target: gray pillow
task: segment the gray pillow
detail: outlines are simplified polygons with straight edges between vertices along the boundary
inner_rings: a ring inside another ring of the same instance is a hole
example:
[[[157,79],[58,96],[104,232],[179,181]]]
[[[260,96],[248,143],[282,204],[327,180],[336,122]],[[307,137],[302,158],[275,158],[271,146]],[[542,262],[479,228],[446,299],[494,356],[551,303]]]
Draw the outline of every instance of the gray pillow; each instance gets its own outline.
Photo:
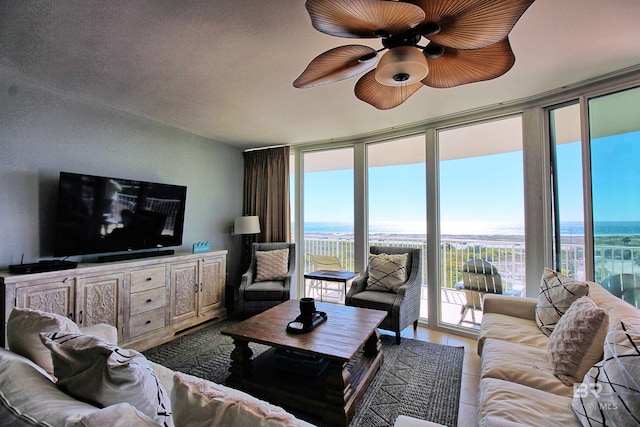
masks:
[[[98,338],[84,335],[60,333],[40,333],[43,344],[51,351],[55,375],[58,379],[57,385],[64,391],[77,398],[104,407],[121,403],[129,403],[142,413],[163,426],[173,427],[169,397],[145,357],[135,350],[123,349]]]

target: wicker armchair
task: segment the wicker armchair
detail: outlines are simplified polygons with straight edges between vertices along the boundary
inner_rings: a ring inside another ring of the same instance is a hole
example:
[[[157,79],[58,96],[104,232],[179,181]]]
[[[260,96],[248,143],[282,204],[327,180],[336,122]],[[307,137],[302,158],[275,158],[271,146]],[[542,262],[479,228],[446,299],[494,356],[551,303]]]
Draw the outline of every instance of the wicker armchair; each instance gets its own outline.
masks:
[[[251,262],[247,271],[242,276],[239,291],[238,307],[240,312],[247,314],[255,314],[266,310],[290,299],[290,291],[292,284],[295,284],[295,262],[296,256],[294,243],[277,242],[275,243],[253,243]],[[272,280],[255,282],[257,272],[256,251],[264,251],[277,250],[279,249],[289,249],[288,257],[288,271],[286,277],[281,280]]]
[[[420,313],[421,286],[422,280],[422,250],[418,249],[402,247],[370,247],[371,254],[397,254],[408,253],[407,266],[407,280],[399,289],[397,293],[366,290],[369,276],[368,272],[369,268],[358,278],[354,280],[350,289],[345,298],[345,305],[357,307],[381,310],[387,312],[387,316],[379,328],[394,331],[396,335],[396,343],[400,344],[400,332],[412,323],[415,331]]]

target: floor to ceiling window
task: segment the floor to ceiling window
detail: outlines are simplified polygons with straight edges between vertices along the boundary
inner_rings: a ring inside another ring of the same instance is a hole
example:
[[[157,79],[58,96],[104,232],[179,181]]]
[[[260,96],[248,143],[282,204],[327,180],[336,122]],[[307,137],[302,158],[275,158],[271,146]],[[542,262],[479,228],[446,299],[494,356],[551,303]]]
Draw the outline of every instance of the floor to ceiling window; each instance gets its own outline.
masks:
[[[552,198],[553,212],[554,268],[566,275],[581,280],[585,280],[585,243],[582,154],[580,108],[579,103],[549,109],[549,125],[551,148]]]
[[[368,235],[369,246],[396,246],[420,248],[423,254],[423,273],[422,300],[420,306],[421,318],[427,318],[427,294],[426,279],[427,275],[426,222],[426,183],[425,144],[424,134],[401,139],[367,145]]]
[[[640,305],[640,167],[640,88],[625,89],[638,80],[620,82],[615,91],[609,89],[610,82],[586,86],[569,93],[560,90],[553,102],[530,100],[517,107],[491,110],[502,118],[479,121],[480,113],[447,118],[422,128],[416,126],[408,138],[389,131],[389,139],[360,137],[355,141],[316,143],[296,149],[297,225],[294,230],[299,249],[299,295],[319,297],[317,284],[303,280],[303,273],[317,269],[312,254],[334,257],[342,270],[362,271],[367,265],[368,245],[422,246],[424,254],[421,317],[431,327],[456,331],[464,335],[474,335],[482,318],[481,292],[498,292],[511,297],[535,296],[543,266],[555,267],[573,278],[599,281],[631,303]],[[337,286],[320,290],[324,301],[343,303],[344,289]],[[483,277],[484,289],[468,284],[475,276],[476,283]],[[461,126],[462,120],[474,120],[472,124]]]
[[[321,262],[327,262],[328,257],[333,258],[343,270],[354,271],[354,155],[352,147],[325,150],[303,153],[303,251],[304,259],[303,272],[325,269],[334,269],[324,265],[317,265]],[[306,296],[316,297],[324,301],[339,302],[344,299],[344,284],[318,283],[309,279],[305,283],[304,292]],[[322,261],[316,256],[323,256]]]
[[[457,128],[441,130],[438,134],[439,168],[440,266],[441,323],[477,329],[482,316],[482,292],[492,292],[520,296],[524,294],[525,282],[524,209],[522,132],[522,121],[520,116],[506,118]]]
[[[640,189],[639,184],[640,178],[640,88],[632,89],[590,99],[588,103],[589,119],[592,203],[593,223],[594,267],[594,278],[614,293],[631,303],[640,307]]]

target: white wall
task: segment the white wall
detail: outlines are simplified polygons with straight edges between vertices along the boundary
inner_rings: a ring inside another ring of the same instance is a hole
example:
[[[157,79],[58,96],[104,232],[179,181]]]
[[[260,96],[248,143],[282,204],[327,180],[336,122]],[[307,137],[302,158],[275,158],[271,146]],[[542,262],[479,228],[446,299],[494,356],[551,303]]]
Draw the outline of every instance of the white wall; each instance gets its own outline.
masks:
[[[25,263],[53,257],[53,226],[55,215],[58,175],[60,171],[85,173],[182,185],[188,186],[183,250],[190,251],[193,241],[210,240],[214,248],[230,250],[228,259],[230,278],[237,278],[240,241],[229,236],[234,217],[242,213],[243,156],[241,149],[219,143],[125,113],[116,111],[35,86],[5,74],[0,69],[0,269],[19,262],[23,254]]]

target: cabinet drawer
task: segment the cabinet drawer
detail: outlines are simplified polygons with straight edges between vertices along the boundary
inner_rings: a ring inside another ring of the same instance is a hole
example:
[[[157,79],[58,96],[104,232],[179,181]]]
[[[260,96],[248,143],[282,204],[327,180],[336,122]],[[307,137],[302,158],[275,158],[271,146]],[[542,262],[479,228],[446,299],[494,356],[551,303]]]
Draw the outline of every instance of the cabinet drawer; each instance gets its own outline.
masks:
[[[131,271],[131,287],[130,292],[133,293],[147,290],[159,287],[165,287],[166,279],[165,274],[166,270],[164,266],[160,266],[151,268]]]
[[[130,299],[130,314],[134,315],[160,308],[164,308],[166,305],[166,291],[164,287],[157,288],[131,294]]]
[[[130,317],[130,337],[133,338],[155,330],[163,328],[165,325],[165,312],[164,308],[159,308]]]

